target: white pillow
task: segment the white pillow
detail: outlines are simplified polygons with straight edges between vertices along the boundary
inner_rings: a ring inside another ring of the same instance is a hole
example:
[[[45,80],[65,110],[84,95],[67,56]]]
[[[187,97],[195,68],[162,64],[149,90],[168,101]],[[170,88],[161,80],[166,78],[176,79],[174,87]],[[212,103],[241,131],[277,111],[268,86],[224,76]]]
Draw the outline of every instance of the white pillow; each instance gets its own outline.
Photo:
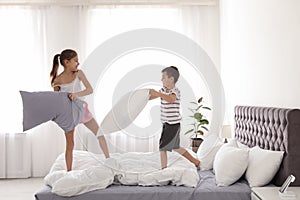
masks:
[[[249,162],[245,177],[251,187],[258,187],[263,186],[267,184],[272,180],[279,168],[282,161],[283,156],[284,152],[282,151],[276,151],[266,150],[262,149],[257,146],[256,146],[252,148],[251,147],[249,154]]]
[[[229,138],[227,145],[229,145],[233,147],[238,147],[236,148],[240,147],[238,145],[238,141],[234,138],[230,139]]]
[[[213,168],[213,164],[217,151],[220,149],[223,144],[217,135],[211,134],[209,135],[203,139],[203,141],[200,146],[197,152],[197,156],[200,161],[200,170],[209,170]]]
[[[146,105],[149,99],[149,89],[140,89],[133,91],[129,92],[126,94],[117,102],[106,116],[102,122],[100,126],[101,132],[101,134],[106,134],[115,132],[123,129],[130,125],[144,108]]]
[[[217,153],[213,164],[214,169],[215,173],[216,183],[219,186],[228,186],[232,184],[238,180],[244,173],[246,170],[248,163],[248,150],[235,147],[230,143],[223,145]]]
[[[248,146],[244,144],[239,141],[237,141],[237,144],[239,148],[248,149],[250,148]]]

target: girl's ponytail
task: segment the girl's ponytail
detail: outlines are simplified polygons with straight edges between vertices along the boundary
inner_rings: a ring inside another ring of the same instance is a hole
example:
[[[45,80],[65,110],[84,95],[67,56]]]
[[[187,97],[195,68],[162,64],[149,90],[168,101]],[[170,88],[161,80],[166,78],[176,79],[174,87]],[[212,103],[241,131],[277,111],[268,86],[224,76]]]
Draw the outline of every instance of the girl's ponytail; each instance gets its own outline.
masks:
[[[75,51],[71,49],[66,49],[62,51],[61,54],[57,54],[54,56],[52,70],[50,73],[51,82],[51,86],[53,86],[53,83],[55,79],[57,76],[58,69],[59,67],[59,62],[63,67],[64,65],[63,61],[65,60],[69,60],[73,58],[78,55],[77,54],[76,51]]]
[[[50,72],[51,84],[52,86],[53,84],[53,83],[57,75],[57,73],[59,66],[59,60],[60,54],[56,54],[54,57],[53,62],[52,71]]]

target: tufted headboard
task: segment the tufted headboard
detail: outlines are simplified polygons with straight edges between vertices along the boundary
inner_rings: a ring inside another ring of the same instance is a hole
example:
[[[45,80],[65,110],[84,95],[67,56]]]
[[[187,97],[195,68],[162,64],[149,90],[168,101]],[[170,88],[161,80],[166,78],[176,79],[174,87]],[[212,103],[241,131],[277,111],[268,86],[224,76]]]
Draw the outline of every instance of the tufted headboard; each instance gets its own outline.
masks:
[[[288,175],[293,174],[296,178],[295,182],[290,185],[300,186],[300,109],[290,109],[266,107],[236,106],[235,109],[235,123],[234,128],[235,134],[235,138],[244,144],[250,147],[257,146],[264,149],[278,151],[284,151],[285,153],[282,163],[272,182],[273,183],[278,186],[283,184]]]

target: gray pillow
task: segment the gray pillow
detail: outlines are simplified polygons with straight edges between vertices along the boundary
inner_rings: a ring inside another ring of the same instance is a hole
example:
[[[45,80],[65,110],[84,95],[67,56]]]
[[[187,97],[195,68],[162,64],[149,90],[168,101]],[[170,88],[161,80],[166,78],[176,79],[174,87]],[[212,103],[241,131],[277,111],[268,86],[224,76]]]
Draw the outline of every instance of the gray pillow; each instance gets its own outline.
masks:
[[[71,101],[68,97],[69,93],[65,92],[54,92],[50,91],[32,92],[20,91],[23,103],[23,131],[26,131],[34,127],[51,120],[53,121],[67,133],[75,128],[80,122],[83,116],[84,108],[83,106],[84,102],[78,99]]]

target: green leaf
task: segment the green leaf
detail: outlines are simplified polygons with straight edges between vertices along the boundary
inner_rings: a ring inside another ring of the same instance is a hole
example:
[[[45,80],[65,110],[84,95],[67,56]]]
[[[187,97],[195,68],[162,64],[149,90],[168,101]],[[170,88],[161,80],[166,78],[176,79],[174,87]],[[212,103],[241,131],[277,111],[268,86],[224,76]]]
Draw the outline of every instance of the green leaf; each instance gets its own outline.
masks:
[[[208,131],[208,128],[204,126],[201,126],[201,128],[206,129],[204,130]]]
[[[202,132],[204,131],[199,130],[196,132],[201,135],[205,134]]]
[[[197,111],[204,105],[201,105],[197,107],[196,110]]]
[[[198,120],[199,122],[201,120],[203,115],[201,113],[197,112],[198,113],[194,113],[194,118]]]
[[[209,121],[205,119],[201,119],[203,120],[200,120],[200,124],[202,125],[207,124],[209,124]]]
[[[201,103],[203,99],[203,97],[202,97],[198,99],[198,103]]]
[[[191,129],[187,131],[183,134],[187,134],[195,130],[193,129]]]
[[[207,107],[201,107],[204,109],[211,110],[211,108]]]
[[[196,102],[189,102],[193,104],[198,105]]]

